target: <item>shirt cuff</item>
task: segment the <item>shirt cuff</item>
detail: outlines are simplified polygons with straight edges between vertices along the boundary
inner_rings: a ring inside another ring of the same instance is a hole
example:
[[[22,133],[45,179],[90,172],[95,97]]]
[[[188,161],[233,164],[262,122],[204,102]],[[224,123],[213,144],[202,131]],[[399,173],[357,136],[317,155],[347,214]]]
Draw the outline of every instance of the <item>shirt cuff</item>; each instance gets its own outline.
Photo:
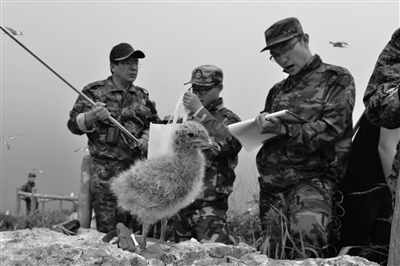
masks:
[[[195,118],[199,113],[199,112],[205,107],[201,106],[193,115]]]
[[[80,113],[76,118],[76,122],[78,126],[78,127],[81,131],[85,133],[89,133],[93,132],[95,128],[93,126],[93,128],[88,130],[85,123],[85,113]]]

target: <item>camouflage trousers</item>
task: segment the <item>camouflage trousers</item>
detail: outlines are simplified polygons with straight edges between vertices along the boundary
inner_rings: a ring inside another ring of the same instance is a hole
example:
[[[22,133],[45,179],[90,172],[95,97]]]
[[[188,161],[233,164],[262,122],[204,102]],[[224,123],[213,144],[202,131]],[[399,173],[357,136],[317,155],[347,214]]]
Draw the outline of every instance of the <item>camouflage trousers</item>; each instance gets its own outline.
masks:
[[[117,200],[110,190],[111,179],[116,176],[122,171],[128,169],[130,165],[127,163],[109,159],[92,158],[90,163],[91,181],[90,194],[92,207],[95,213],[97,228],[98,231],[106,233],[116,229],[116,224],[120,222],[124,223],[126,225],[128,219],[130,219],[130,215],[117,208]]]
[[[267,214],[273,206],[285,215],[290,234],[295,243],[296,247],[301,251],[303,241],[305,247],[308,247],[318,252],[318,257],[323,257],[322,248],[326,248],[330,234],[330,223],[332,216],[332,199],[334,186],[334,182],[329,180],[317,178],[303,181],[290,189],[282,193],[274,193],[268,184],[262,183],[262,178],[259,178],[260,186],[260,218],[263,231],[267,233],[268,225],[268,219]],[[316,255],[306,252],[308,257],[313,257]]]
[[[194,238],[203,243],[217,242],[226,244],[230,244],[229,238],[226,211],[210,206],[199,209],[191,209],[187,208],[182,210],[175,215],[174,220],[174,238],[176,243]]]

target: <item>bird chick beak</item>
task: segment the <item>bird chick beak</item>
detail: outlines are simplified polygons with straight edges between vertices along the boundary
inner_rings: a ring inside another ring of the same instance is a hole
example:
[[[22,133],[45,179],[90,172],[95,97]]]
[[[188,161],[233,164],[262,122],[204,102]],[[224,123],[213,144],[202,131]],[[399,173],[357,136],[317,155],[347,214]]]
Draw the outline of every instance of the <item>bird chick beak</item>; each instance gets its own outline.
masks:
[[[220,151],[221,150],[218,144],[212,140],[210,138],[209,140],[206,144],[206,142],[202,144],[202,149],[213,149],[217,151]]]

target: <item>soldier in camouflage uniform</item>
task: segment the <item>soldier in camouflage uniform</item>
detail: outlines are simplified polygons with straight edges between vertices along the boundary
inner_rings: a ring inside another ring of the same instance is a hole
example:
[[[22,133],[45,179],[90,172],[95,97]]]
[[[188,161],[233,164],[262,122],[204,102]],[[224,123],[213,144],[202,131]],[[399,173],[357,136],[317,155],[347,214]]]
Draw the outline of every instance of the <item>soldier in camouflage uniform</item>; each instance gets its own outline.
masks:
[[[288,18],[277,22],[265,31],[266,47],[261,51],[270,50],[270,59],[278,64],[289,76],[282,81],[274,85],[268,94],[264,109],[256,118],[257,125],[260,133],[273,133],[278,135],[267,141],[261,148],[256,157],[256,162],[260,175],[259,179],[260,191],[260,215],[263,231],[267,230],[266,215],[272,206],[278,208],[287,218],[290,233],[296,242],[297,248],[301,249],[301,238],[306,247],[312,248],[322,256],[322,248],[326,246],[328,242],[332,212],[332,195],[336,184],[343,177],[351,143],[352,131],[352,115],[355,99],[355,85],[352,75],[345,68],[324,63],[318,55],[313,55],[309,48],[309,36],[303,32],[301,25],[297,18]],[[287,109],[309,120],[305,123],[285,123],[277,118],[265,118],[266,114],[275,112]],[[314,255],[307,253],[309,257]]]
[[[400,27],[393,34],[390,40],[379,56],[372,75],[369,81],[363,100],[366,107],[365,113],[370,122],[376,125],[390,129],[399,128],[400,126],[400,69]],[[400,142],[397,146],[397,152],[394,160],[391,174],[387,179],[388,185],[392,195],[392,200],[394,205],[397,182],[400,170]]]
[[[391,40],[383,50],[379,57],[367,87],[364,98],[367,109],[359,121],[360,126],[353,141],[351,156],[345,177],[339,185],[344,196],[341,204],[346,212],[340,219],[338,228],[339,232],[338,241],[334,244],[339,252],[342,247],[351,247],[346,254],[356,256],[362,255],[371,261],[377,262],[381,265],[386,265],[388,258],[388,249],[390,241],[391,222],[394,209],[394,199],[399,169],[399,156],[398,145],[394,164],[392,165],[394,153],[391,149],[395,149],[399,136],[399,97],[397,88],[400,80],[400,28],[393,35]],[[378,146],[383,140],[390,150],[377,150]],[[374,246],[374,252],[363,253],[366,246]],[[380,126],[387,127],[394,130],[389,130]]]
[[[118,222],[128,223],[131,216],[117,209],[116,200],[109,187],[112,178],[122,171],[128,169],[130,165],[147,154],[149,131],[149,123],[155,120],[154,114],[148,106],[149,102],[147,91],[133,84],[138,74],[138,61],[146,56],[142,51],[133,49],[131,45],[124,42],[113,47],[110,54],[110,68],[112,75],[106,79],[94,82],[84,87],[83,92],[97,104],[93,107],[81,97],[78,98],[70,112],[70,118],[68,122],[68,127],[71,132],[78,135],[86,134],[88,138],[88,146],[91,157],[90,168],[92,178],[90,187],[91,203],[96,215],[97,231],[107,233],[115,229]],[[110,115],[138,139],[138,143],[131,139],[122,132],[109,120]]]
[[[363,256],[369,260],[377,262],[381,265],[386,265],[391,226],[389,220],[393,213],[393,207],[391,201],[391,195],[385,178],[390,175],[396,145],[399,140],[399,134],[400,130],[388,130],[371,124],[363,114],[358,123],[359,126],[353,140],[348,164],[345,175],[334,194],[336,215],[332,224],[332,234],[331,241],[335,250],[332,255],[338,254],[343,247],[351,247],[346,253],[347,255],[358,256]],[[375,252],[365,253],[365,249],[370,249],[373,245]]]
[[[239,117],[230,110],[224,107],[223,99],[218,96],[223,88],[223,71],[217,67],[210,65],[203,65],[193,70],[191,80],[184,85],[191,83],[192,87],[184,95],[183,100],[183,104],[190,112],[189,118],[199,122],[208,129],[208,131],[213,140],[219,144],[221,151],[204,150],[206,161],[206,171],[204,181],[204,188],[200,197],[176,215],[174,221],[174,237],[176,242],[187,240],[193,237],[202,242],[218,242],[228,244],[229,240],[227,222],[228,198],[233,189],[233,184],[236,176],[234,170],[238,163],[238,154],[241,149],[241,145],[229,132],[227,126],[234,123],[241,121]]]

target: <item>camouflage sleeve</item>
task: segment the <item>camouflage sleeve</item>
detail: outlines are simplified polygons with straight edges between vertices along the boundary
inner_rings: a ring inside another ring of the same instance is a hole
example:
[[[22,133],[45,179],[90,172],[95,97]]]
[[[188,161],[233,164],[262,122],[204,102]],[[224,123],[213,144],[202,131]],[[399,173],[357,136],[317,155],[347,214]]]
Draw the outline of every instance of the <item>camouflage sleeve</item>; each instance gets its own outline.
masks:
[[[227,126],[231,124],[236,123],[241,121],[239,117],[235,114],[233,112],[229,112],[224,115],[222,121],[220,121],[212,115],[204,108],[198,113],[198,114],[195,120],[199,122],[206,127],[209,132],[211,136],[219,145],[221,150],[214,156],[219,157],[227,156],[231,154],[237,154],[241,149],[241,145],[236,138],[233,137],[230,133]]]
[[[82,135],[86,132],[81,131],[78,125],[76,120],[77,116],[81,113],[84,113],[89,111],[93,108],[92,107],[89,102],[84,99],[83,97],[79,96],[76,101],[69,115],[70,115],[67,125],[69,129],[73,134]],[[82,90],[83,93],[93,100],[93,97],[89,91],[86,87]]]
[[[366,107],[366,115],[369,120],[373,124],[391,129],[400,127],[400,104],[399,97],[400,75],[400,28],[394,32],[391,39],[380,54],[377,61],[365,92],[363,100]]]
[[[355,100],[355,86],[353,77],[348,74],[344,74],[330,78],[336,78],[336,80],[328,90],[325,99],[323,112],[318,121],[301,124],[285,124],[288,129],[289,138],[285,143],[285,145],[289,145],[293,148],[303,153],[310,153],[320,149],[324,146],[328,145],[342,138],[350,126],[352,128],[352,116]]]
[[[21,191],[26,192],[27,192],[27,183],[26,183],[21,187]]]
[[[144,97],[145,101],[145,106],[149,108],[152,114],[152,117],[150,121],[151,122],[155,124],[162,124],[162,121],[158,115],[158,113],[156,107],[156,102],[150,99],[150,95],[147,89],[138,86],[134,86],[138,89],[143,92]]]

